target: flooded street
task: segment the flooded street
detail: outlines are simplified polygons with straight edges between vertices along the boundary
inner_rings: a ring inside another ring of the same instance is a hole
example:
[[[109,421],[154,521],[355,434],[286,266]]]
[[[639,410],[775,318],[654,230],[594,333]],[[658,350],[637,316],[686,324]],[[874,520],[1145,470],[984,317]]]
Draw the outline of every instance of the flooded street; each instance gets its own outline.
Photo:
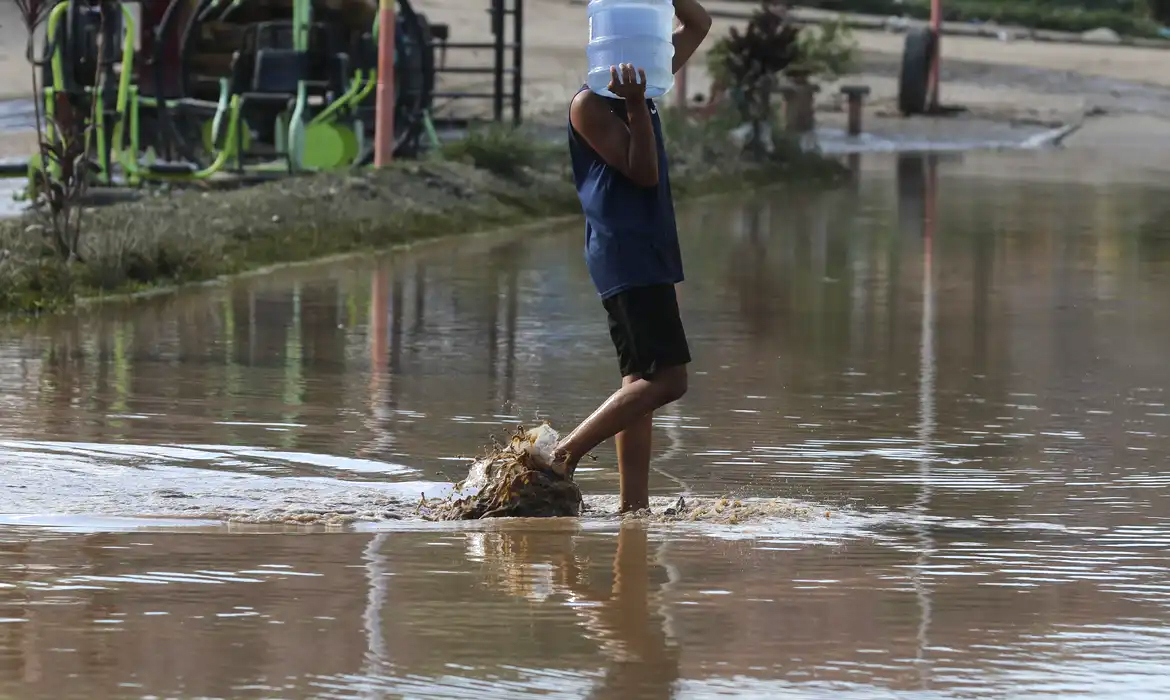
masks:
[[[444,494],[491,438],[545,418],[567,431],[618,384],[614,352],[583,264],[579,222],[489,236],[453,238],[392,255],[290,268],[182,293],[0,328],[0,695],[28,698],[520,697],[667,698],[764,697],[914,698],[1165,697],[1170,690],[1170,474],[1170,364],[1170,200],[1156,177],[1095,178],[1091,166],[1061,154],[866,155],[853,183],[825,194],[784,189],[691,204],[678,211],[689,280],[678,291],[695,358],[688,396],[656,418],[653,495],[664,505],[680,496],[720,511],[748,503],[749,517],[620,521],[613,513],[618,480],[611,446],[577,470],[589,510],[583,519],[437,525],[414,515],[419,497]]]

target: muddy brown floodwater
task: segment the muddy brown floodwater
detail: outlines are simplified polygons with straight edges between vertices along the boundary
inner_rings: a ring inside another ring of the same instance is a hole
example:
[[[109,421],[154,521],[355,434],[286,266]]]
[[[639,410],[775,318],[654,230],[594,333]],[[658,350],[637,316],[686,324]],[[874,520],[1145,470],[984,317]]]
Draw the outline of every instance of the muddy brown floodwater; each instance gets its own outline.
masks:
[[[544,417],[566,430],[616,384],[615,363],[582,263],[579,225],[446,241],[404,253],[301,268],[0,331],[0,695],[25,698],[674,697],[908,698],[1165,697],[1170,690],[1170,495],[1170,363],[1170,204],[1164,176],[1102,180],[1074,154],[989,154],[937,157],[865,157],[852,184],[829,194],[782,190],[689,205],[680,211],[689,277],[680,294],[696,357],[691,394],[656,419],[655,516],[622,523],[612,513],[617,481],[609,449],[577,472],[590,510],[581,519],[436,524],[413,515],[419,497],[442,495],[490,437]],[[681,493],[695,508],[690,518],[661,515]]]

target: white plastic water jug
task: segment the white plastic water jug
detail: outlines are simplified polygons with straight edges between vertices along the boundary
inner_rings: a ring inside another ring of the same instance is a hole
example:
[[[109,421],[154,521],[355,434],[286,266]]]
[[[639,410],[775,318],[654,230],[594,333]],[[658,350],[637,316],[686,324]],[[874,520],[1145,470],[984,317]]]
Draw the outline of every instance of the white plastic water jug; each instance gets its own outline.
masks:
[[[674,51],[672,40],[674,21],[674,10],[672,0],[590,0],[587,10],[590,36],[587,51],[589,69],[586,82],[592,92],[608,97],[616,97],[607,88],[611,78],[610,67],[628,63],[646,72],[646,97],[655,98],[667,93],[673,86],[674,80],[672,66]]]

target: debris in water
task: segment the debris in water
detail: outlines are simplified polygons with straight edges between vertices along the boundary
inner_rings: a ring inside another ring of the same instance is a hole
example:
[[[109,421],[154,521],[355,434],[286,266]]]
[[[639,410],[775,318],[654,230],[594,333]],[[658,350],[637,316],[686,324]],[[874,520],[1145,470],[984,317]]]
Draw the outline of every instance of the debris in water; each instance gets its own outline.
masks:
[[[681,499],[673,506],[665,509],[660,516],[650,518],[662,522],[701,522],[711,524],[738,525],[747,523],[773,521],[778,519],[791,520],[808,520],[814,517],[817,511],[805,504],[787,499],[758,499],[744,500],[729,498],[714,498],[692,497],[691,502],[685,502]]]
[[[672,507],[666,509],[663,514],[665,516],[677,516],[682,514],[686,509],[686,503],[683,497],[681,495]]]
[[[557,432],[546,424],[531,430],[518,428],[507,445],[494,447],[488,454],[474,461],[465,480],[456,484],[454,493],[446,499],[429,501],[423,498],[418,507],[419,515],[429,520],[462,520],[498,517],[574,517],[580,514],[582,506],[581,491],[572,478],[555,472],[548,466],[553,464],[553,451],[558,440]]]

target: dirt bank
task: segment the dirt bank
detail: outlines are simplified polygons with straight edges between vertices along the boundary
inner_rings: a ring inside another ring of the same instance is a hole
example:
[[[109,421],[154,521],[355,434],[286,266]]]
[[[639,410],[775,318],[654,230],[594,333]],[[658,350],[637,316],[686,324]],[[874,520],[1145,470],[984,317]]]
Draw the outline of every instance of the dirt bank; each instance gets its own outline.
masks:
[[[0,310],[20,312],[52,311],[70,307],[80,297],[119,294],[208,279],[280,262],[293,262],[358,250],[383,248],[424,238],[530,223],[554,216],[578,213],[579,205],[568,178],[565,149],[547,145],[526,133],[499,131],[452,145],[444,152],[448,159],[398,163],[384,170],[296,177],[229,192],[153,191],[140,199],[92,209],[85,214],[80,260],[65,264],[47,247],[46,222],[34,216],[0,221]],[[759,163],[744,161],[725,133],[680,119],[669,122],[673,184],[677,197],[715,192],[790,178],[806,183],[842,179],[845,168],[836,162],[792,147],[780,149],[772,159]]]

